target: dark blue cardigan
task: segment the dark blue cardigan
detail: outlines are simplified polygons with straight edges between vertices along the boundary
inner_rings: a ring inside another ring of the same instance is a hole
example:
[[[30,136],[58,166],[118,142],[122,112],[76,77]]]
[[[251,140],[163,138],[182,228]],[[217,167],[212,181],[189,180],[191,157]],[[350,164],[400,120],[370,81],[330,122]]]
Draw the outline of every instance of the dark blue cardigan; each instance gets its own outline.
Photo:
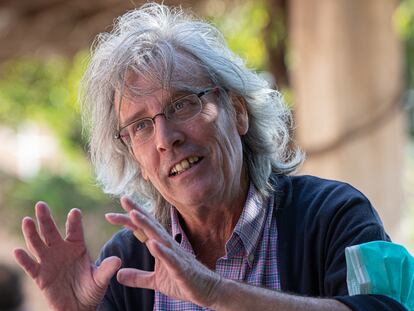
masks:
[[[353,310],[373,310],[378,311],[407,310],[393,299],[380,295],[370,295],[348,296],[346,281],[346,265],[344,251],[345,247],[375,240],[390,240],[387,235],[377,214],[365,196],[349,185],[341,182],[326,180],[310,176],[295,176],[273,175],[271,180],[275,187],[275,215],[277,223],[278,237],[279,267],[282,291],[310,297],[332,297],[346,304]],[[145,246],[138,241],[128,230],[120,230],[103,248],[98,263],[104,258],[114,255],[122,258],[123,266],[153,271],[154,260]],[[150,290],[125,287],[119,284],[114,276],[111,281],[104,299],[97,310],[104,311],[121,311],[152,310],[154,293]]]

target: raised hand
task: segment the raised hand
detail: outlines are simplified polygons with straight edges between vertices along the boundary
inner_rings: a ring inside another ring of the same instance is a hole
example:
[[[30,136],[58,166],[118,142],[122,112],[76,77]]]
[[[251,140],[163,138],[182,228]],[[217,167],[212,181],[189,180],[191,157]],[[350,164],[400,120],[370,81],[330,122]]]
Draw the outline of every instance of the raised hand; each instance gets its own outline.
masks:
[[[88,253],[85,243],[80,209],[72,209],[67,216],[66,229],[66,238],[62,238],[50,213],[48,206],[43,202],[38,202],[35,207],[38,230],[33,219],[25,217],[22,222],[22,230],[29,253],[19,248],[14,251],[16,261],[36,283],[46,299],[51,310],[64,311],[94,310],[103,297],[110,279],[120,267],[121,263],[120,259],[116,257],[106,258],[99,267],[95,266]]]
[[[149,250],[155,259],[155,266],[153,272],[144,271],[130,268],[124,268],[119,270],[117,276],[118,281],[126,286],[133,287],[147,288],[160,291],[166,295],[175,298],[192,302],[201,306],[210,306],[214,302],[221,283],[221,277],[196,260],[194,256],[182,249],[164,228],[147,212],[134,205],[135,204],[126,198],[121,198],[121,204],[128,214],[111,213],[106,215],[107,220],[111,223],[117,225],[122,225],[134,231],[138,229],[143,231],[148,238],[145,242]]]

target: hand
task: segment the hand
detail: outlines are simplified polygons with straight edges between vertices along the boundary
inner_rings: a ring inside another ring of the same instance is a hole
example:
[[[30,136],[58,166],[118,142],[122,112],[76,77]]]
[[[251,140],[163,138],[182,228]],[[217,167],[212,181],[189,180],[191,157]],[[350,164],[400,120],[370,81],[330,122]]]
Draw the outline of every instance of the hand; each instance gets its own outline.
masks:
[[[192,302],[201,306],[208,306],[212,305],[216,298],[221,282],[221,277],[196,260],[193,255],[183,250],[163,227],[149,213],[144,210],[139,208],[132,202],[126,198],[121,198],[121,204],[128,214],[111,213],[106,215],[107,220],[111,223],[117,225],[122,225],[134,231],[138,229],[142,230],[148,238],[145,242],[147,247],[155,259],[155,266],[153,272],[144,271],[130,268],[124,268],[119,270],[117,276],[118,282],[130,287],[137,287],[157,290],[170,297]]]
[[[45,297],[50,308],[57,311],[66,311],[95,310],[104,295],[110,279],[120,267],[121,263],[120,259],[116,257],[106,258],[99,267],[95,266],[87,251],[84,238],[80,209],[72,209],[67,216],[66,229],[66,236],[63,240],[45,202],[38,202],[35,207],[36,217],[39,228],[38,232],[34,221],[29,217],[25,217],[22,222],[22,229],[27,247],[31,255],[23,249],[15,249],[14,254],[17,262],[36,283]]]

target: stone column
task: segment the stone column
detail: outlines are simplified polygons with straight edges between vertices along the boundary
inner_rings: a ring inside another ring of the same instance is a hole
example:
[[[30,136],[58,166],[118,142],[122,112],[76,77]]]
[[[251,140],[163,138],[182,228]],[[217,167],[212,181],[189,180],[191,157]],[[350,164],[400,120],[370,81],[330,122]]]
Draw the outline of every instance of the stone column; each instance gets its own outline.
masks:
[[[293,89],[298,143],[307,153],[307,159],[301,173],[312,174],[327,178],[343,180],[350,183],[362,191],[368,197],[379,212],[388,231],[392,234],[397,233],[402,213],[403,195],[401,183],[404,140],[404,118],[401,106],[401,95],[404,85],[402,59],[402,48],[393,28],[393,13],[399,1],[394,0],[290,0],[290,6],[291,80]]]

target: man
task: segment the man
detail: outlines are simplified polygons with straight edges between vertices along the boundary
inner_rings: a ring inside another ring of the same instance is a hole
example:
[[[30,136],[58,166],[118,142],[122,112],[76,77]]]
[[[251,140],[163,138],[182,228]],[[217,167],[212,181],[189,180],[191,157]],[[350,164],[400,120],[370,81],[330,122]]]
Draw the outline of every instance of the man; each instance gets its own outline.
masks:
[[[110,213],[106,217],[111,224],[126,226],[104,246],[96,267],[91,261],[84,243],[80,211],[75,209],[68,214],[66,238],[62,239],[53,222],[47,205],[41,201],[35,206],[39,233],[32,218],[24,218],[22,228],[30,254],[21,249],[15,251],[16,260],[37,283],[53,310],[398,310],[405,310],[400,304],[385,296],[347,296],[344,247],[372,240],[388,240],[376,212],[364,196],[349,185],[308,176],[296,177],[287,176],[302,162],[301,152],[291,149],[290,132],[291,116],[279,95],[258,75],[245,67],[244,62],[228,49],[220,33],[211,25],[187,15],[180,10],[156,4],[148,4],[121,17],[111,33],[100,36],[84,80],[84,112],[91,131],[90,148],[98,179],[107,193],[122,196],[121,203],[127,214]]]

